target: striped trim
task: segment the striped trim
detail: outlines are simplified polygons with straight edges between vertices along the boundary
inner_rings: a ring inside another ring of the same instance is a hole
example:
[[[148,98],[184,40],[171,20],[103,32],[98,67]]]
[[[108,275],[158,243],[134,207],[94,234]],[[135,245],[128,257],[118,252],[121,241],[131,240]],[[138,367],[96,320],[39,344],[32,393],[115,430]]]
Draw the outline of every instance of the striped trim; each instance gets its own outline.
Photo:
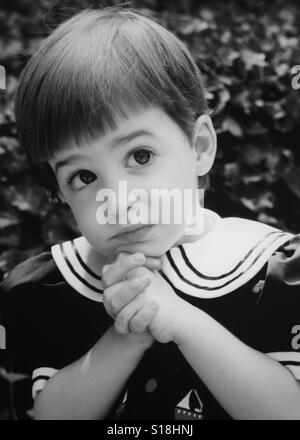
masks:
[[[60,248],[62,255],[66,262],[69,268],[75,277],[77,277],[78,280],[90,289],[96,292],[101,293],[102,293],[102,290],[98,289],[100,288],[95,287],[91,284],[78,273],[75,268],[71,263],[69,258],[66,253],[64,248],[65,244],[60,244]]]
[[[274,235],[274,234],[278,235],[278,232],[274,231],[276,232],[271,232],[267,234],[266,235],[263,239],[259,240],[246,255],[233,269],[228,272],[218,276],[208,276],[198,271],[192,264],[188,258],[184,249],[182,245],[178,246],[181,253],[182,257],[189,268],[198,276],[204,279],[209,280],[219,280],[227,277],[235,272],[251,255],[257,248],[260,244],[264,242],[268,237]],[[169,250],[167,253],[169,260],[172,260],[172,258]]]
[[[215,298],[234,291],[252,279],[267,262],[271,255],[285,243],[292,238],[292,234],[285,233],[270,226],[243,219],[233,218],[218,220],[215,229],[202,239],[195,242],[188,242],[172,248],[163,256],[163,265],[159,273],[170,285],[173,289],[194,297]],[[83,295],[97,302],[103,302],[103,289],[100,273],[96,273],[89,267],[79,252],[82,243],[85,250],[85,240],[83,236],[76,239],[52,246],[51,251],[56,264],[67,282],[76,290]]]
[[[183,258],[178,248],[173,248],[166,254],[165,265],[159,272],[162,277],[173,287],[189,295],[204,298],[213,298],[224,295],[233,291],[247,282],[261,269],[273,252],[286,242],[292,238],[292,234],[283,233],[279,231],[267,234],[255,244],[247,254],[247,258],[244,258],[236,264],[234,270],[230,270],[227,274],[223,274],[221,279],[210,277],[203,278],[201,273],[193,266],[189,260],[189,266]],[[230,278],[225,279],[225,275]]]
[[[36,369],[33,371],[32,378],[33,383],[32,390],[32,398],[35,399],[37,393],[42,390],[45,386],[49,378],[53,376],[58,370],[53,368],[47,367],[43,367]]]
[[[285,236],[287,234],[283,233],[279,234],[275,232],[271,232],[272,235],[277,234],[274,240],[263,248],[253,261],[241,271],[238,274],[234,273],[242,264],[246,262],[248,255],[242,260],[238,263],[236,267],[228,273],[223,275],[220,277],[213,277],[203,276],[194,266],[193,267],[189,261],[189,268],[201,278],[208,280],[217,280],[234,274],[234,277],[230,279],[226,282],[220,285],[215,284],[212,286],[200,285],[191,281],[183,276],[179,268],[175,263],[169,251],[168,250],[167,257],[177,276],[187,284],[195,288],[210,291],[220,289],[226,286],[233,281],[237,279],[247,272],[258,260],[263,255],[270,245],[271,245],[281,237]],[[248,254],[252,254],[257,248],[259,244],[263,243],[270,234],[268,234],[254,246]]]
[[[49,378],[49,376],[41,375],[38,376],[34,379],[32,381],[33,383],[41,379],[48,380]]]
[[[74,242],[68,241],[61,244],[58,244],[51,247],[52,256],[55,261],[58,268],[67,282],[69,284],[78,292],[84,296],[88,297],[88,298],[97,302],[103,302],[103,289],[100,275],[95,274],[92,270],[86,270],[87,265],[83,261]]]
[[[102,277],[91,270],[86,264],[81,257],[74,241],[73,239],[71,242],[72,248],[78,260],[78,261],[81,265],[90,275],[96,279],[101,281]]]
[[[45,386],[47,382],[47,380],[43,379],[39,379],[41,380],[37,380],[33,385],[32,390],[32,395],[33,401],[36,397],[37,393],[41,391]]]
[[[296,366],[295,366],[291,364],[284,364],[286,365],[282,364],[292,373],[296,380],[300,380],[300,365]]]
[[[39,377],[41,376],[45,376],[45,377],[49,378],[57,372],[59,370],[49,367],[40,367],[42,368],[35,369],[32,374],[32,380],[34,380]]]
[[[298,352],[274,352],[270,353],[266,353],[268,356],[278,361],[279,362],[290,371],[297,380],[300,380],[300,353]]]

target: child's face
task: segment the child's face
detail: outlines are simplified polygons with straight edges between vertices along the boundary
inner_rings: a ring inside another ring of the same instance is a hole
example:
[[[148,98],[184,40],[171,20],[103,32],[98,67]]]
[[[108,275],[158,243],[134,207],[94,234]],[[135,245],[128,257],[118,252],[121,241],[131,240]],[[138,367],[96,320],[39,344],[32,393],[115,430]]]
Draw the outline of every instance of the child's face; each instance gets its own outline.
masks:
[[[126,182],[128,194],[134,189],[144,190],[148,196],[148,211],[158,208],[150,205],[152,188],[172,190],[176,188],[182,192],[186,188],[196,190],[201,152],[195,145],[191,145],[184,131],[161,108],[153,107],[139,112],[130,112],[126,118],[120,118],[115,129],[111,130],[96,140],[79,148],[75,146],[58,153],[50,163],[56,175],[60,190],[59,195],[70,207],[80,230],[92,247],[101,254],[113,258],[121,251],[133,252],[140,251],[149,256],[158,256],[163,254],[182,237],[186,226],[184,220],[178,225],[172,218],[169,224],[160,223],[147,227],[147,230],[122,236],[115,236],[130,226],[132,221],[129,212],[135,204],[131,202],[124,206],[124,197],[119,198],[120,181]],[[102,204],[99,200],[99,191],[105,188],[112,190],[115,195],[115,205],[104,198],[106,205],[115,219],[114,223],[99,224],[99,208]],[[210,150],[211,161],[207,160],[207,144],[203,153],[202,175],[208,172],[213,161],[214,151]],[[127,219],[127,224],[119,224],[120,214]],[[63,165],[57,168],[58,162],[69,160]],[[150,215],[147,221],[139,222],[151,224]],[[68,178],[73,175],[73,179],[68,182]],[[98,192],[98,202],[96,197]]]

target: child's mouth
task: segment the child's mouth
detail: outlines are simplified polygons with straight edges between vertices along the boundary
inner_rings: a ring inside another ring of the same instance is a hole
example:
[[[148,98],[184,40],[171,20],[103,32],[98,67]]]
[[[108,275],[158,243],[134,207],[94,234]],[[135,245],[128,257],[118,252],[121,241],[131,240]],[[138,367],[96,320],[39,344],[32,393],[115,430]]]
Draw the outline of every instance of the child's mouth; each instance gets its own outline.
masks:
[[[151,232],[155,225],[149,225],[143,225],[131,231],[126,230],[120,233],[115,235],[110,238],[125,241],[142,241],[146,240]]]

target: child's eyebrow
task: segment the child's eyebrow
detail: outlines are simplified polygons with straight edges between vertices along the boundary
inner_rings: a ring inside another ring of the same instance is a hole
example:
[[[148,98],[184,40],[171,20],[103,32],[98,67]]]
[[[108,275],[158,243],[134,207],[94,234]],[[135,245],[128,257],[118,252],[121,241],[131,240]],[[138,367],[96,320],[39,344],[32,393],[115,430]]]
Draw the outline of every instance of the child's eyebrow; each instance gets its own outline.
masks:
[[[70,163],[83,158],[84,157],[80,154],[75,154],[73,155],[68,157],[64,159],[57,161],[54,168],[56,176],[59,170],[59,169],[66,165],[70,164]]]
[[[123,136],[118,137],[114,139],[112,141],[110,146],[113,148],[117,146],[119,144],[128,142],[137,137],[144,135],[149,135],[154,136],[154,134],[147,130],[143,129],[139,129]]]

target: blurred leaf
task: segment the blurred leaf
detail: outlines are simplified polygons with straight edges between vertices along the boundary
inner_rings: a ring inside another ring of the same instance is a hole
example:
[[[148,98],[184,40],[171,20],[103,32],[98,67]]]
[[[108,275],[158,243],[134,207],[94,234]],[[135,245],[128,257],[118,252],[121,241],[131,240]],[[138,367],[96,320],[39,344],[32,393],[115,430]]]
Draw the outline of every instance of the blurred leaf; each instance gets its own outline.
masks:
[[[275,199],[273,194],[271,192],[267,191],[267,192],[261,194],[257,197],[252,199],[244,197],[241,198],[242,203],[249,209],[253,211],[258,212],[263,209],[272,209],[274,206]]]
[[[2,213],[4,214],[0,214],[0,231],[8,227],[9,227],[21,224],[20,223],[20,219],[15,216],[15,215],[8,213]]]
[[[282,63],[277,66],[275,66],[275,69],[277,76],[281,77],[286,75],[290,73],[290,66],[286,63]]]
[[[265,60],[265,54],[263,53],[258,53],[248,49],[245,49],[241,51],[241,58],[243,61],[245,65],[246,70],[250,70],[255,66],[259,67],[263,67],[267,66],[267,64]]]
[[[216,115],[221,112],[229,101],[230,99],[230,94],[227,88],[224,88],[219,92],[218,97],[219,101],[215,108],[214,112],[215,114]]]
[[[180,33],[183,35],[187,35],[193,33],[199,33],[209,28],[209,24],[205,21],[198,19],[194,19],[192,20],[188,20],[190,21],[180,28]]]
[[[226,117],[222,123],[221,127],[222,131],[229,132],[234,136],[238,137],[242,137],[243,135],[242,127],[241,126],[237,121],[230,117]]]

